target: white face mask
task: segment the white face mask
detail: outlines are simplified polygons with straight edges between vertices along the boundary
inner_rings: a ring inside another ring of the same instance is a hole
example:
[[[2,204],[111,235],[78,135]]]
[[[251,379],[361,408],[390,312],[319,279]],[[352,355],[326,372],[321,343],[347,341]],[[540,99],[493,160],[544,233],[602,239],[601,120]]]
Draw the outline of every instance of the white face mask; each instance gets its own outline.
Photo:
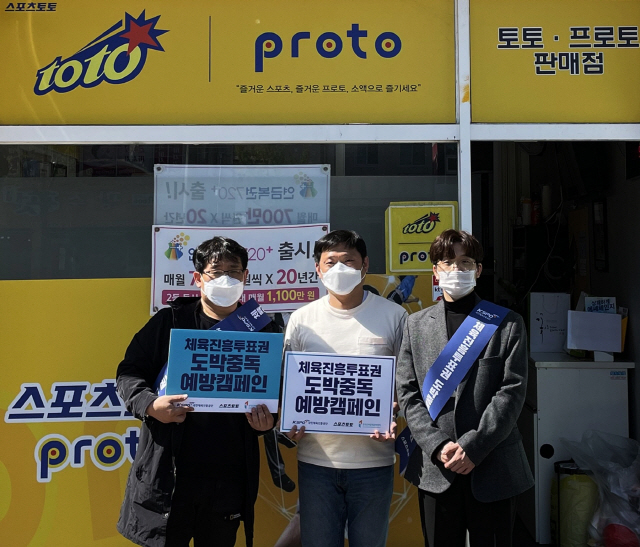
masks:
[[[338,262],[322,275],[321,279],[325,287],[331,292],[338,295],[347,295],[361,282],[362,278],[361,271],[347,266],[341,262]]]
[[[439,271],[439,287],[455,300],[463,297],[471,293],[476,285],[476,270],[461,271],[457,270],[454,270],[450,272]]]
[[[221,307],[227,307],[231,306],[239,301],[244,290],[244,283],[241,281],[225,275],[219,278],[204,282],[203,291],[207,298],[214,304]]]

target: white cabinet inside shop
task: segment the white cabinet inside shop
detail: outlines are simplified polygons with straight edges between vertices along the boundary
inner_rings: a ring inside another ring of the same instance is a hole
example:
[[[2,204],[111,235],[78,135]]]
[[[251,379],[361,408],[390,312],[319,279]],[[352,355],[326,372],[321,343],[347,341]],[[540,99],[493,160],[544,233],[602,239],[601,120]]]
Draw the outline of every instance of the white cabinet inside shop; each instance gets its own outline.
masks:
[[[535,480],[535,487],[521,495],[518,501],[518,514],[536,541],[541,544],[551,544],[550,529],[550,497],[551,483],[554,472],[554,462],[571,458],[559,438],[580,441],[584,430],[594,429],[628,437],[629,429],[628,406],[628,369],[634,368],[634,362],[599,362],[578,360],[564,353],[531,353],[529,361],[529,372],[526,402],[518,423]]]

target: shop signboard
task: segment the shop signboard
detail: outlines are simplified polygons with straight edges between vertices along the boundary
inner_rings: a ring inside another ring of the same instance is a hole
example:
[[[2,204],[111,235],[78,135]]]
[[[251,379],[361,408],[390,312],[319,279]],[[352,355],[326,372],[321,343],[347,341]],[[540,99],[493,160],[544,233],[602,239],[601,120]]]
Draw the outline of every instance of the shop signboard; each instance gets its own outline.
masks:
[[[640,16],[640,2],[613,0],[539,0],[535,2],[515,2],[511,0],[474,0],[470,5],[471,83],[472,121],[486,123],[640,123],[640,105],[635,92],[640,86],[640,42],[639,38]]]
[[[58,381],[48,385],[44,382],[30,382],[22,383],[19,390],[9,404],[3,420],[9,424],[59,424],[78,422],[108,422],[134,419],[131,413],[127,411],[116,389],[115,379],[107,379],[100,382],[91,383],[86,381]],[[90,461],[99,469],[110,470],[118,468],[127,460],[130,464],[135,456],[139,433],[139,427],[127,427],[125,434],[103,433],[97,436],[71,440],[60,434],[49,434],[40,438],[35,447],[36,478],[37,482],[46,483],[50,482],[54,473],[58,473],[69,465],[73,468],[82,467]],[[138,426],[135,422],[128,425]]]
[[[313,257],[314,243],[329,231],[328,224],[315,225],[219,228],[160,226],[153,226],[151,293],[151,314],[181,296],[200,296],[200,291],[195,284],[193,276],[194,267],[192,260],[193,253],[199,244],[215,236],[229,237],[247,248],[249,273],[241,302],[254,298],[266,312],[286,312],[294,310],[325,295],[326,291],[318,278]]]
[[[315,2],[309,0],[243,1],[241,10],[235,2],[192,0],[187,4],[165,0],[150,2],[131,0],[87,4],[80,0],[68,0],[63,3],[5,3],[0,15],[0,53],[4,73],[11,76],[0,80],[0,125],[121,124],[332,124],[355,123],[455,123],[455,83],[454,4],[448,0],[433,0],[429,2],[366,0]]]
[[[232,165],[222,166],[193,165],[155,165],[154,170],[155,195],[154,224],[186,226],[261,226],[329,223],[329,211],[330,165],[247,166]]]
[[[433,202],[392,202],[385,214],[386,246],[386,266],[388,274],[432,274],[433,265],[430,260],[429,253],[431,244],[439,234],[448,229],[455,229],[457,225],[457,202],[449,201],[435,201]]]
[[[289,431],[294,425],[299,429],[304,426],[307,433],[327,433],[359,435],[369,435],[377,431],[383,434],[390,430],[395,382],[395,356],[342,355],[326,353],[286,352],[285,357],[282,403],[282,430]]]

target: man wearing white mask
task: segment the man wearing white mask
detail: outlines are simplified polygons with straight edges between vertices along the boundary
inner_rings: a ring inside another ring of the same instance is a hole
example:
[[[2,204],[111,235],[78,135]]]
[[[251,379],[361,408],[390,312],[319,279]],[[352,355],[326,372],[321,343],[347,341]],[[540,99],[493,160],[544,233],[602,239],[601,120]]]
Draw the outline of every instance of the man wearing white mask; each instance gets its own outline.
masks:
[[[192,413],[193,408],[177,406],[187,395],[157,395],[153,387],[168,358],[169,338],[172,329],[210,329],[238,308],[247,276],[248,251],[231,238],[215,237],[198,245],[193,256],[195,285],[202,291],[199,297],[179,298],[153,316],[133,338],[116,373],[118,392],[133,415],[142,421],[139,443],[129,477],[118,524],[119,532],[136,544],[151,547],[188,547],[192,537],[196,545],[234,546],[240,520],[244,521],[247,546],[251,547],[253,536],[253,507],[257,497],[259,480],[259,454],[258,435],[272,428],[275,420],[265,405],[259,405],[249,413]],[[262,332],[280,332],[272,321],[263,328]]]
[[[471,547],[511,547],[516,497],[534,484],[516,423],[525,400],[527,375],[527,344],[525,327],[521,315],[481,299],[475,293],[476,279],[481,275],[483,252],[479,241],[466,231],[446,230],[435,239],[430,250],[433,272],[443,293],[443,302],[414,314],[407,321],[397,367],[396,382],[399,403],[417,445],[411,454],[404,478],[418,487],[421,518],[426,547],[464,547],[467,529]]]
[[[304,427],[299,430],[294,426],[289,435],[298,442],[298,475],[300,495],[300,528],[303,547],[336,547],[344,545],[344,529],[348,521],[349,547],[383,547],[386,543],[390,505],[393,489],[395,423],[391,430],[367,436],[328,434],[304,434]],[[317,241],[314,250],[317,273],[328,291],[328,295],[294,312],[288,322],[284,346],[292,351],[322,352],[357,355],[397,355],[407,314],[401,306],[364,290],[363,286],[369,263],[365,241],[353,231],[335,230]]]

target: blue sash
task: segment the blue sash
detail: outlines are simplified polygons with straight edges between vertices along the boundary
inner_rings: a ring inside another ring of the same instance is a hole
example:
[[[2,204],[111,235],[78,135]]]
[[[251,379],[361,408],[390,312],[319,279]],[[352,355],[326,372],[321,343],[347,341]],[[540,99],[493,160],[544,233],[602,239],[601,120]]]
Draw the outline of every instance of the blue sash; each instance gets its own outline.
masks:
[[[422,394],[431,418],[435,421],[440,412],[487,344],[504,318],[510,310],[484,300],[477,304],[454,334],[427,373],[422,389]],[[396,439],[395,448],[400,458],[400,475],[404,474],[410,457],[417,444],[407,426]]]
[[[231,314],[223,320],[213,326],[208,330],[214,330],[244,332],[248,332],[259,331],[272,321],[270,318],[253,298],[249,298],[246,303],[239,307]],[[161,396],[166,394],[167,372],[168,363],[165,363],[154,384],[153,388],[157,395]]]
[[[462,380],[488,343],[502,321],[510,310],[484,300],[478,303],[456,331],[429,370],[425,378],[422,388],[422,395],[431,418],[434,422],[447,401],[451,397]]]

